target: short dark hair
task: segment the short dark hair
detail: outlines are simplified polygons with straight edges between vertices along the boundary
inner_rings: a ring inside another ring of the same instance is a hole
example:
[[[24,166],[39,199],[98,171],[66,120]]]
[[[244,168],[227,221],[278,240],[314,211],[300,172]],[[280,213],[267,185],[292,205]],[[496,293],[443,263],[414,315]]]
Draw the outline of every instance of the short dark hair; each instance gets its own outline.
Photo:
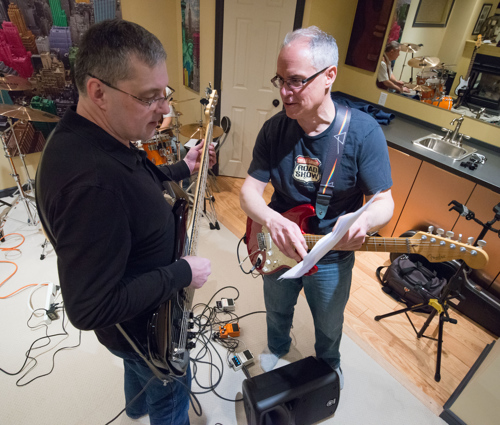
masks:
[[[91,26],[82,38],[76,58],[74,75],[76,85],[80,94],[86,94],[86,82],[91,74],[115,86],[119,80],[127,79],[130,75],[130,66],[131,56],[134,55],[148,66],[153,67],[162,61],[166,60],[167,54],[158,38],[138,24],[123,20],[114,19],[100,22]]]

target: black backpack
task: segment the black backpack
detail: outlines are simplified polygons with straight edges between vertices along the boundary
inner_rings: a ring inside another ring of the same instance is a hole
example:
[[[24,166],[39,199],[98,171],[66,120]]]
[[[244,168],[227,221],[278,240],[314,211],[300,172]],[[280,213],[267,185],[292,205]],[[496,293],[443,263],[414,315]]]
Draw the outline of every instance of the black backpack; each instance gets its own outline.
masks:
[[[405,254],[395,258],[389,266],[382,266],[377,268],[376,273],[379,280],[383,286],[382,290],[398,301],[403,302],[409,307],[422,303],[427,304],[430,299],[439,297],[443,288],[447,282],[447,279],[438,277],[435,271],[430,270],[419,261],[413,262]],[[432,311],[432,307],[427,305],[415,310],[420,312],[429,313]],[[388,267],[382,279],[381,275],[381,269]]]

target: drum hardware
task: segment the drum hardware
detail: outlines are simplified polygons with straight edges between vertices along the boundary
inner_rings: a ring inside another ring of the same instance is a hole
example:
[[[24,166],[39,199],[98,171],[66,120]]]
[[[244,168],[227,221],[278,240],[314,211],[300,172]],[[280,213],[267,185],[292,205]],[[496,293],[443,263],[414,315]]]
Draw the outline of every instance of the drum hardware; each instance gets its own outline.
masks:
[[[411,43],[401,43],[400,46],[400,51],[401,51],[405,52],[405,56],[399,80],[401,80],[404,69],[407,59],[408,53],[412,52],[411,53],[413,59],[415,53],[419,50],[422,45]],[[410,82],[413,82],[413,70],[411,70],[411,75]]]
[[[414,90],[418,92],[428,92],[433,90],[429,87],[425,85],[415,84],[409,83],[407,83],[403,85],[411,90]]]

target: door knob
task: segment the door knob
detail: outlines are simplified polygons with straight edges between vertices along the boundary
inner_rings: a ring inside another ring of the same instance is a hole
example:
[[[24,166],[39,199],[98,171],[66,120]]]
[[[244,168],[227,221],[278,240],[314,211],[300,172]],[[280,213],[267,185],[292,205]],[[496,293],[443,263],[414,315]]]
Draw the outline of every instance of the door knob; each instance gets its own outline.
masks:
[[[274,107],[278,107],[280,103],[278,99],[274,99],[272,103]]]

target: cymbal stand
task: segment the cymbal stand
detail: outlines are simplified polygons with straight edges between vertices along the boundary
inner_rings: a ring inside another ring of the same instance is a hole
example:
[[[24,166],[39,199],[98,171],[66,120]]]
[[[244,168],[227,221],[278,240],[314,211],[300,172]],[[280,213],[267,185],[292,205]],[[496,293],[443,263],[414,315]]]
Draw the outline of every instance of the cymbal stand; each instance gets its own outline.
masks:
[[[16,170],[12,157],[9,152],[5,140],[4,133],[0,133],[0,137],[5,153],[5,155],[9,162],[12,171],[11,175],[14,179],[18,188],[17,195],[10,206],[3,210],[0,216],[0,226],[2,226],[7,218],[10,211],[18,202],[22,202],[26,209],[28,220],[28,224],[31,225],[36,226],[38,223],[34,196],[29,195],[24,191],[23,186],[20,181],[19,175]],[[3,238],[3,231],[0,229],[0,233]],[[31,191],[33,190],[31,184],[29,186]]]
[[[15,125],[20,121],[15,122],[17,123],[12,123],[12,118],[8,117],[7,116],[7,121],[10,127],[12,134],[12,136],[15,142],[19,155],[21,161],[26,175],[27,181],[28,191],[33,191],[34,187],[34,180],[30,178],[29,172],[26,163],[24,159],[25,155],[21,151],[14,129]]]

